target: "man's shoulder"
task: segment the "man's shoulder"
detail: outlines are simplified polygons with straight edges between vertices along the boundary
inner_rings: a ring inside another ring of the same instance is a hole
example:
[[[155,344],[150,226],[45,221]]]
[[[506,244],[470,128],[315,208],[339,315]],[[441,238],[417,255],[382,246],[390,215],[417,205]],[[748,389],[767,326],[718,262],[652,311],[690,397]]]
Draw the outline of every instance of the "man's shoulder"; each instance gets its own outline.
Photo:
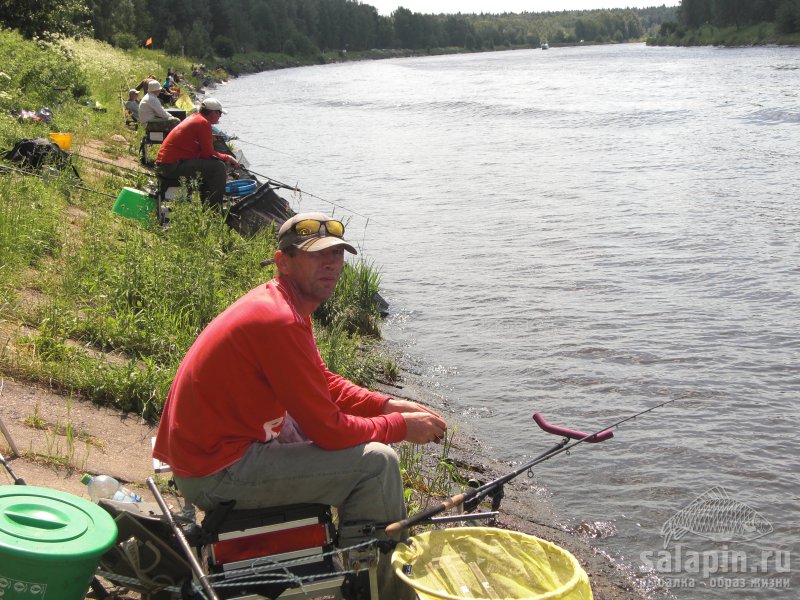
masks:
[[[230,306],[227,311],[233,320],[279,329],[303,324],[302,318],[297,313],[285,294],[274,281],[262,284],[251,290]]]
[[[190,124],[196,127],[205,127],[207,126],[210,131],[211,125],[201,113],[197,112],[192,114],[185,118],[183,122]]]

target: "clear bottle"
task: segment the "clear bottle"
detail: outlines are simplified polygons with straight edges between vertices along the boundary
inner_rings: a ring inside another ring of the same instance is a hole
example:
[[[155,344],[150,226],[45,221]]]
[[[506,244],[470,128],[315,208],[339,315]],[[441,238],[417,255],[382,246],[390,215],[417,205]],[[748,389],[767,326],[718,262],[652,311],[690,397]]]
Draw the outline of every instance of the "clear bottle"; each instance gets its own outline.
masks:
[[[101,499],[105,498],[120,502],[142,502],[142,497],[123,486],[115,478],[105,475],[92,476],[86,473],[80,481],[87,486],[89,495],[93,501],[97,503]]]

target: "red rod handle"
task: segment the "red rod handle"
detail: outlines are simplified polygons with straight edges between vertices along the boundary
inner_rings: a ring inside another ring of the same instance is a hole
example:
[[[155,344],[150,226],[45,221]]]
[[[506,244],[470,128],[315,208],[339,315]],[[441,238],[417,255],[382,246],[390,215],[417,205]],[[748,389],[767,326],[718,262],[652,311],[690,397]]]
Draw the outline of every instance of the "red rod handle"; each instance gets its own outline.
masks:
[[[597,443],[613,437],[613,430],[607,429],[593,435],[579,431],[566,428],[554,425],[546,421],[541,413],[537,412],[533,414],[533,419],[540,428],[545,432],[566,437],[575,440],[582,440],[588,443]]]

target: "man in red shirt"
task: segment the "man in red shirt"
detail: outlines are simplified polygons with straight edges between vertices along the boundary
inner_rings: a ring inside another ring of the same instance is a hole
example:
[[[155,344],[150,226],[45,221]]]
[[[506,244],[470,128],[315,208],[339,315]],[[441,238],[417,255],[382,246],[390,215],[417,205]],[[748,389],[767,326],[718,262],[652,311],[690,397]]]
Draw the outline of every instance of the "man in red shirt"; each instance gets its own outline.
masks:
[[[387,445],[405,440],[418,444],[441,441],[448,426],[438,414],[418,404],[364,389],[327,369],[317,348],[311,327],[311,313],[332,294],[344,265],[344,252],[357,253],[343,238],[345,226],[321,213],[307,213],[294,216],[280,227],[274,260],[279,276],[249,291],[212,321],[189,349],[175,376],[163,410],[153,455],[171,465],[177,485],[186,499],[205,511],[233,499],[237,508],[248,509],[299,503],[317,503],[337,506],[340,524],[363,522],[394,522],[406,517],[403,489],[397,454]],[[391,572],[390,557],[382,554],[379,562],[380,598],[399,599],[407,595]],[[342,548],[364,539],[340,537]]]
[[[227,165],[233,168],[239,168],[239,163],[234,157],[215,151],[213,145],[212,126],[219,122],[221,115],[225,113],[219,101],[213,98],[207,98],[201,103],[199,112],[188,117],[171,130],[161,145],[156,158],[155,170],[158,176],[167,179],[178,179],[182,177],[195,177],[199,175],[201,179],[200,195],[209,205],[221,205],[227,176]]]

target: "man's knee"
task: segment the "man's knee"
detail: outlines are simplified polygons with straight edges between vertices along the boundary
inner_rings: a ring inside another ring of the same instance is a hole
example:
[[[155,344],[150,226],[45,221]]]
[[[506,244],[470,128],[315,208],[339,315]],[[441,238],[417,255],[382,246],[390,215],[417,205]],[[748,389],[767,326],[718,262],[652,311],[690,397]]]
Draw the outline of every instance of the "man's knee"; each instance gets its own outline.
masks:
[[[391,467],[400,468],[400,459],[395,451],[391,447],[379,442],[370,442],[364,446],[364,455],[367,460],[374,461],[376,465],[379,465],[384,468]]]
[[[365,445],[363,455],[365,466],[372,473],[379,474],[389,472],[399,472],[399,458],[396,452],[390,446],[376,442],[371,442]]]

